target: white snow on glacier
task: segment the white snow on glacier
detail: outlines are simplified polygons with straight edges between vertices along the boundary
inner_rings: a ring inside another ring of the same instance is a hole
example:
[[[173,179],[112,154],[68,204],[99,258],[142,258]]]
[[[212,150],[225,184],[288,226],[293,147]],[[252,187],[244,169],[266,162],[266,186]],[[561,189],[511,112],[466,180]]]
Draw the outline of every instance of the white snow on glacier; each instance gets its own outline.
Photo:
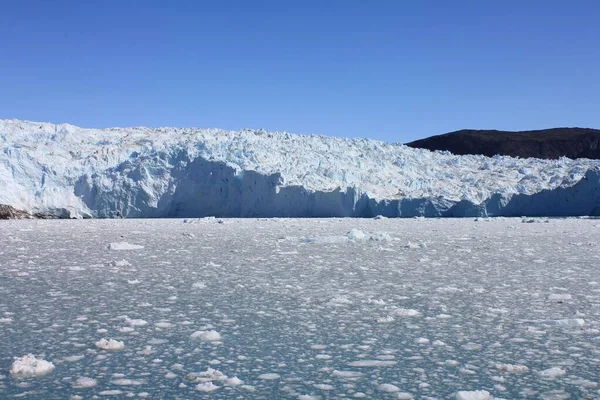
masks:
[[[0,202],[29,212],[65,217],[199,217],[212,215],[221,217],[280,216],[286,217],[345,216],[453,216],[600,215],[600,161],[560,159],[555,161],[504,157],[458,156],[370,140],[297,135],[259,130],[228,131],[213,129],[179,128],[131,128],[85,129],[66,124],[58,125],[17,120],[0,120]]]

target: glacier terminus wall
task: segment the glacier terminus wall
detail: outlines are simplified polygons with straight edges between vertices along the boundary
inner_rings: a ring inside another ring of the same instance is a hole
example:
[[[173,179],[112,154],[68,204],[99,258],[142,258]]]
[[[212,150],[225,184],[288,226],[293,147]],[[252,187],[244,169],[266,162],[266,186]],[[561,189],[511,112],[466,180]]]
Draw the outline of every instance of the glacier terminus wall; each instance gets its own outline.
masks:
[[[16,120],[0,120],[0,203],[38,216],[68,218],[253,217],[372,217],[378,215],[393,217],[556,216],[600,215],[600,160],[572,160],[564,158],[557,160],[519,159],[507,157],[456,156],[446,152],[435,152],[364,139],[344,139],[313,135],[307,136],[257,130],[230,131],[188,128],[129,128],[85,129],[66,124],[57,125]]]

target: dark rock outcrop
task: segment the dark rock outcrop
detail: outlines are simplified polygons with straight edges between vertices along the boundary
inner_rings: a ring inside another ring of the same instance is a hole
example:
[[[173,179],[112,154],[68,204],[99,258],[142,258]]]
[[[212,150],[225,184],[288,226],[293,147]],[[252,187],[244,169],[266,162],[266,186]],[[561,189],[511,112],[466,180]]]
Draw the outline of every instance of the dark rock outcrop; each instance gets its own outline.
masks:
[[[514,132],[490,130],[463,130],[427,138],[407,143],[409,147],[432,150],[445,150],[457,155],[477,154],[491,157],[495,155],[503,155],[524,158],[556,159],[563,156],[573,159],[579,158],[600,159],[600,130],[584,128],[555,128],[542,130]]]
[[[16,209],[13,207],[8,205],[0,204],[0,219],[28,219],[32,218],[30,214],[24,211]]]

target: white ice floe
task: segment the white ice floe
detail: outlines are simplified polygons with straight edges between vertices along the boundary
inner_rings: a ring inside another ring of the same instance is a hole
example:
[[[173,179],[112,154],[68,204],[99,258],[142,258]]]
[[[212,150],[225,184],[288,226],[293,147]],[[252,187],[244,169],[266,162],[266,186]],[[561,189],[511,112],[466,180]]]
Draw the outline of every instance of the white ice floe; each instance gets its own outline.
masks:
[[[225,380],[225,385],[228,386],[239,386],[243,384],[243,381],[236,376],[232,377]]]
[[[528,367],[524,365],[518,365],[501,363],[497,363],[495,366],[496,369],[500,371],[511,373],[525,373],[529,371]]]
[[[110,262],[110,266],[117,267],[124,267],[131,266],[131,263],[124,259],[120,260],[114,260]],[[112,249],[115,250],[121,250],[119,249]]]
[[[399,317],[416,317],[420,315],[419,311],[412,309],[399,308],[395,308],[392,312],[393,315]]]
[[[219,341],[221,340],[221,336],[218,332],[214,330],[210,330],[206,331],[200,330],[202,331],[197,331],[191,334],[190,337],[192,339],[197,339],[203,341],[211,342],[215,341]]]
[[[84,356],[86,355],[77,355],[73,356],[68,356],[63,358],[64,361],[69,362],[75,362],[80,360],[86,357]]]
[[[280,378],[280,375],[276,373],[265,373],[258,376],[258,379],[265,380],[276,380]]]
[[[148,324],[149,323],[145,320],[141,319],[131,319],[127,317],[125,319],[125,323],[129,325],[130,326],[144,326]]]
[[[358,367],[384,367],[393,366],[397,364],[397,362],[396,361],[384,360],[357,360],[359,361],[355,361],[348,363],[349,366]]]
[[[569,319],[546,320],[540,321],[539,322],[544,325],[556,326],[573,327],[577,327],[585,325],[585,320],[581,318],[571,318]]]
[[[111,380],[111,384],[117,385],[120,386],[135,386],[142,385],[146,382],[143,380],[139,380],[124,378],[117,378],[119,379],[115,379]]]
[[[228,377],[220,371],[209,367],[203,372],[190,373],[185,377],[189,380],[196,382],[223,381],[227,381]]]
[[[392,384],[390,384],[384,383],[386,384],[381,384],[378,386],[378,390],[382,392],[391,393],[399,392],[400,390],[401,389],[397,386]]]
[[[335,389],[336,388],[332,385],[326,384],[314,384],[313,386],[318,389],[321,390],[326,391],[330,391]]]
[[[91,388],[97,386],[97,380],[92,378],[84,377],[79,377],[74,383],[73,381],[72,387],[78,389],[82,389]]]
[[[362,372],[354,371],[347,371],[333,370],[332,372],[332,376],[342,379],[347,380],[355,380],[362,377],[364,375]]]
[[[10,368],[10,375],[17,378],[23,378],[43,376],[51,372],[55,367],[53,363],[36,357],[32,354],[28,354],[22,357],[15,358]]]
[[[219,389],[220,387],[211,382],[204,382],[195,386],[195,390],[203,392],[212,392]]]
[[[120,390],[114,389],[112,390],[107,390],[99,392],[98,394],[102,396],[119,396],[123,394],[124,392]]]
[[[133,250],[142,249],[145,247],[141,245],[131,244],[127,242],[112,242],[114,243],[110,243],[105,247],[110,250]]]
[[[562,301],[571,300],[572,298],[571,294],[561,293],[557,294],[551,294],[547,296],[548,300],[555,301]]]
[[[544,378],[555,378],[566,375],[566,371],[558,367],[553,367],[548,369],[544,370],[538,372],[538,375]]]
[[[103,338],[94,344],[94,345],[100,349],[110,351],[117,351],[121,350],[125,348],[124,342],[113,339],[107,339]]]
[[[382,232],[368,232],[358,229],[354,228],[346,235],[349,240],[354,241],[391,241],[391,237],[389,234]]]
[[[456,396],[456,400],[488,400],[492,399],[491,395],[488,391],[482,390],[478,390],[474,391],[461,391],[457,392]]]

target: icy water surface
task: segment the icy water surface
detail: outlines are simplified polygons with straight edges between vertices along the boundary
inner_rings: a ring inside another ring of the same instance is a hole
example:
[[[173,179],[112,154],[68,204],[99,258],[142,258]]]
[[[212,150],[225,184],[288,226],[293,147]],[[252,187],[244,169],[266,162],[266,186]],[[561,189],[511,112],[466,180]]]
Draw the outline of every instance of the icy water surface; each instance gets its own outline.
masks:
[[[491,398],[590,399],[600,398],[600,219],[528,220],[515,219],[473,220],[359,220],[355,219],[299,220],[202,220],[3,221],[0,225],[0,398],[20,397],[46,399],[90,398],[217,399],[396,399],[455,398],[459,391],[486,390]],[[47,375],[26,378],[9,374],[13,359],[30,353],[55,365]]]

